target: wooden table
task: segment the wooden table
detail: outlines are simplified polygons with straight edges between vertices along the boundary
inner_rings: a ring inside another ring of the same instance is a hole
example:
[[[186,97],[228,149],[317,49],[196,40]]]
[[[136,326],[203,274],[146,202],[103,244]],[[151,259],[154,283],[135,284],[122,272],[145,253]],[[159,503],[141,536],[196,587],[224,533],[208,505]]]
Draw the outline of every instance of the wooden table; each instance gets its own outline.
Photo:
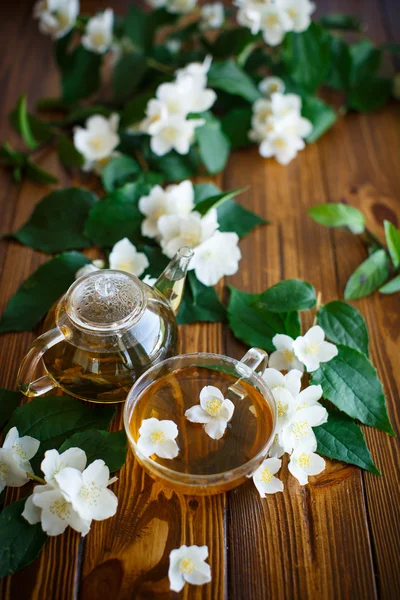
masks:
[[[334,462],[308,486],[302,487],[283,468],[285,492],[261,501],[252,481],[225,495],[207,498],[181,497],[153,482],[129,455],[115,488],[119,501],[117,517],[95,524],[85,540],[70,529],[63,535],[49,541],[40,559],[13,577],[2,581],[0,597],[12,599],[80,600],[167,599],[178,596],[170,592],[167,574],[169,552],[184,543],[209,545],[213,582],[203,587],[186,586],[180,598],[249,600],[313,598],[398,598],[400,593],[400,547],[399,440],[365,427],[366,438],[382,475],[382,479],[348,465]],[[369,226],[382,235],[381,220],[388,217],[400,225],[400,143],[398,106],[394,104],[372,116],[349,114],[318,142],[308,147],[287,168],[259,157],[256,150],[233,153],[226,170],[216,181],[226,190],[250,184],[252,189],[239,197],[242,203],[272,221],[272,225],[257,229],[241,243],[243,258],[239,272],[228,282],[248,292],[258,292],[284,278],[299,277],[309,281],[322,292],[324,302],[340,298],[349,275],[367,255],[362,243],[350,234],[324,229],[310,220],[307,207],[345,197],[368,212]],[[14,139],[6,118],[21,92],[28,91],[31,107],[39,97],[57,95],[57,74],[52,60],[50,40],[40,34],[31,17],[31,2],[2,3],[1,6],[1,138]],[[375,295],[355,303],[366,318],[371,335],[371,356],[384,383],[393,429],[400,433],[399,375],[400,297]],[[396,0],[319,0],[319,11],[358,13],[368,25],[368,33],[375,42],[394,41],[399,22]],[[22,281],[46,260],[46,256],[12,242],[0,242],[1,312]],[[18,187],[1,172],[0,219],[2,232],[15,231],[27,218],[37,202],[47,190],[29,181]],[[221,323],[187,326],[182,330],[183,351],[212,351],[239,358],[245,350]],[[0,350],[0,382],[3,387],[14,388],[17,368],[36,333],[3,335]],[[40,156],[41,165],[60,176],[61,185],[70,183],[52,152]],[[82,9],[91,13],[110,4],[121,14],[127,2],[84,1]],[[18,499],[18,489],[9,491],[7,501]]]

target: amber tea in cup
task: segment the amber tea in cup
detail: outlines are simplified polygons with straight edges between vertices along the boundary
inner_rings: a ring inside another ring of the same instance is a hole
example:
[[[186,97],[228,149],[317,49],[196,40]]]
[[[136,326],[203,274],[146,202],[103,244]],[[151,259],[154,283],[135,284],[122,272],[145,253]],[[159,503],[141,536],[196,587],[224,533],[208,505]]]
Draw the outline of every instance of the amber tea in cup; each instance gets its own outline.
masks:
[[[272,441],[275,422],[275,406],[272,395],[262,379],[253,369],[265,367],[266,354],[253,348],[244,358],[242,362],[212,354],[197,354],[180,356],[167,360],[151,369],[140,378],[130,392],[125,410],[125,424],[132,447],[139,460],[154,478],[163,480],[167,485],[184,493],[197,494],[210,494],[225,491],[238,485],[257,468],[265,457]],[[205,386],[213,386],[219,389],[225,398],[231,400],[234,406],[233,416],[228,423],[224,435],[219,439],[212,439],[206,432],[202,424],[189,421],[185,415],[186,411],[199,403],[200,393]],[[137,446],[139,431],[143,421],[150,418],[173,421],[177,425],[179,433],[176,441],[179,447],[179,453],[174,459],[160,458],[155,454],[150,457],[143,456]]]

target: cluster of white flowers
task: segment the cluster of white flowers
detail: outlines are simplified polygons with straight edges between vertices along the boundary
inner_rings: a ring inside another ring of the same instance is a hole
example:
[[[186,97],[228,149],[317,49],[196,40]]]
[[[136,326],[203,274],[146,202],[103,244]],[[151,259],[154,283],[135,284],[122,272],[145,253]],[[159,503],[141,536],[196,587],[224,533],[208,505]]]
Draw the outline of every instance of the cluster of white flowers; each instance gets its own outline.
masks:
[[[193,11],[197,4],[197,0],[147,0],[147,2],[151,7],[155,9],[160,8],[165,8],[166,11],[173,14],[187,14]]]
[[[86,120],[85,127],[75,127],[73,138],[74,146],[84,158],[84,163],[83,170],[88,171],[93,171],[100,175],[104,168],[112,158],[119,155],[115,150],[120,142],[120,138],[118,134],[119,119],[119,115],[115,113],[108,118],[101,115],[93,115]]]
[[[254,35],[261,31],[265,42],[271,46],[275,46],[281,43],[286,33],[290,31],[299,32],[305,31],[309,26],[311,22],[311,15],[315,9],[315,4],[309,0],[235,0],[235,5],[238,6],[237,19],[239,24],[249,28]]]
[[[32,471],[29,461],[36,453],[41,442],[29,436],[19,437],[19,433],[16,427],[12,427],[8,432],[2,448],[0,448],[0,493],[6,486],[13,487],[21,487],[30,480],[28,474]]]
[[[45,484],[35,486],[33,494],[27,498],[22,516],[31,524],[41,523],[43,531],[50,536],[55,536],[64,532],[68,525],[85,536],[89,532],[92,520],[103,520],[113,516],[116,512],[118,501],[114,493],[108,489],[109,485],[115,482],[116,478],[110,479],[109,469],[101,459],[96,460],[86,467],[87,459],[86,453],[78,448],[71,448],[60,454],[55,449],[47,451],[41,465],[44,476]]]
[[[260,155],[264,157],[275,157],[280,164],[285,165],[295,158],[298,151],[304,149],[305,145],[304,139],[312,132],[312,125],[310,121],[301,116],[301,97],[295,94],[284,94],[285,85],[283,81],[277,77],[267,77],[258,86],[266,97],[258,100],[253,104],[252,128],[249,133],[249,138],[258,143]]]
[[[304,336],[299,336],[295,340],[289,336],[284,334],[278,334],[274,336],[273,341],[276,351],[271,354],[269,362],[269,366],[279,370],[284,370],[288,371],[296,369],[303,373],[304,365],[309,373],[318,369],[321,363],[327,362],[334,358],[338,353],[337,347],[333,344],[325,341],[325,334],[323,329],[319,326],[315,325],[308,330]]]
[[[79,0],[39,0],[34,6],[34,17],[39,20],[39,28],[42,33],[50,35],[54,39],[59,39],[63,37],[74,28],[79,12]],[[86,25],[84,34],[82,37],[82,45],[89,51],[99,54],[103,54],[110,49],[113,41],[114,12],[109,8],[89,19]]]
[[[174,149],[181,155],[187,154],[193,141],[195,129],[205,123],[204,119],[187,118],[191,114],[207,111],[214,103],[216,99],[216,93],[212,90],[207,88],[207,74],[211,64],[211,58],[207,57],[203,63],[190,63],[184,68],[177,71],[175,81],[161,84],[156,91],[156,97],[150,100],[146,109],[146,117],[140,124],[139,128],[141,132],[148,134],[151,138],[150,144],[153,152],[158,156],[162,156]]]
[[[152,188],[148,196],[142,197],[139,201],[139,209],[146,217],[142,223],[142,234],[147,237],[154,238],[158,240],[165,255],[172,258],[180,247],[189,245],[194,251],[194,255],[188,268],[195,271],[196,277],[205,285],[209,286],[214,285],[225,275],[232,275],[237,272],[241,254],[238,245],[239,239],[237,234],[232,232],[220,232],[217,217],[217,210],[211,209],[204,217],[195,211],[194,196],[194,190],[191,181],[187,180],[177,185],[170,185],[165,190],[157,185]]]
[[[203,30],[214,29],[218,29],[223,25],[225,18],[224,6],[222,2],[214,2],[216,3],[204,4],[201,8],[200,12],[201,16],[200,27]]]

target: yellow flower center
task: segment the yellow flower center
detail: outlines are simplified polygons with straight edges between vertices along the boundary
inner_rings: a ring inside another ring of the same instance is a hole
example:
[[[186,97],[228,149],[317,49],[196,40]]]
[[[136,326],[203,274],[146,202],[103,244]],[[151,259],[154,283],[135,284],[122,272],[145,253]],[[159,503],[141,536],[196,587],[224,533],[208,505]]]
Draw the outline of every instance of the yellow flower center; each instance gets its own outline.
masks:
[[[295,19],[297,15],[297,12],[295,8],[293,7],[292,7],[287,10],[288,15],[293,19]]]
[[[129,272],[132,270],[132,263],[129,261],[122,261],[118,266],[118,270],[126,271]]]
[[[215,416],[218,412],[222,404],[221,400],[217,398],[212,398],[206,402],[206,410],[211,416]]]
[[[282,351],[282,353],[284,358],[287,362],[291,362],[292,361],[294,356],[292,351],[288,349],[286,349]]]
[[[100,47],[101,46],[105,43],[106,39],[105,38],[104,32],[103,32],[100,31],[93,34],[92,35],[92,43],[96,46]]]
[[[195,566],[191,558],[185,558],[180,561],[179,565],[179,569],[181,573],[186,574],[191,574],[193,571]]]
[[[88,502],[93,505],[97,504],[97,500],[102,490],[92,481],[82,487],[79,493],[80,497],[84,500]]]
[[[285,139],[281,138],[277,138],[276,142],[275,140],[275,145],[277,149],[285,149],[287,145]],[[290,352],[289,350],[288,352]]]
[[[311,454],[304,452],[302,453],[301,453],[298,459],[298,463],[300,467],[304,469],[305,468],[310,466],[311,460]]]
[[[60,498],[54,502],[50,505],[49,509],[52,514],[57,516],[60,520],[65,520],[69,518],[71,511],[71,507],[68,501],[62,498]]]
[[[9,472],[9,466],[3,462],[1,462],[0,465],[0,479],[4,481],[5,481]]]
[[[317,354],[319,350],[320,345],[319,344],[311,343],[307,345],[306,350],[307,353],[312,356]]]
[[[268,468],[266,468],[262,471],[261,475],[261,479],[264,483],[269,484],[271,481],[273,476],[271,472]]]
[[[152,433],[150,437],[153,444],[160,444],[164,442],[165,440],[165,434],[161,431],[156,431]]]
[[[273,14],[271,14],[266,17],[266,25],[269,27],[275,27],[279,22],[277,15]]]
[[[277,401],[276,404],[278,417],[282,417],[286,415],[288,407],[288,405],[287,404],[283,404],[281,401]]]
[[[275,82],[269,84],[270,93],[273,93],[278,91],[278,84]]]
[[[310,428],[308,421],[304,420],[305,421],[298,421],[294,424],[293,429],[293,433],[296,439],[297,440],[301,440],[300,439],[305,436],[309,434]]]
[[[103,140],[101,136],[97,136],[93,138],[92,138],[89,143],[93,150],[100,150],[103,145]]]
[[[28,456],[26,452],[21,444],[15,443],[12,447],[15,452],[20,456],[20,458],[24,460],[28,460]]]
[[[163,135],[164,139],[170,142],[174,142],[175,141],[177,137],[177,130],[171,127],[166,127],[163,131]]]

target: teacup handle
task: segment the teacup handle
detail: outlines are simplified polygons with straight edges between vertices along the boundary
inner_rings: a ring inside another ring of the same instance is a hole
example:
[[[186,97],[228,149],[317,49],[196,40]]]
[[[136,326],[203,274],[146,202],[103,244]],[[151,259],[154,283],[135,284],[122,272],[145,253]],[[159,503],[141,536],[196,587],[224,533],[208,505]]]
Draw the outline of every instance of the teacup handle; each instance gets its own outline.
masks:
[[[244,364],[252,370],[256,372],[261,375],[263,374],[268,364],[268,353],[258,348],[253,347],[244,355],[240,362]]]
[[[44,394],[58,385],[48,375],[35,379],[37,368],[45,352],[56,344],[66,339],[66,336],[60,328],[56,327],[38,337],[33,343],[30,349],[24,358],[20,366],[17,377],[18,389],[24,394],[29,397],[36,397]]]

